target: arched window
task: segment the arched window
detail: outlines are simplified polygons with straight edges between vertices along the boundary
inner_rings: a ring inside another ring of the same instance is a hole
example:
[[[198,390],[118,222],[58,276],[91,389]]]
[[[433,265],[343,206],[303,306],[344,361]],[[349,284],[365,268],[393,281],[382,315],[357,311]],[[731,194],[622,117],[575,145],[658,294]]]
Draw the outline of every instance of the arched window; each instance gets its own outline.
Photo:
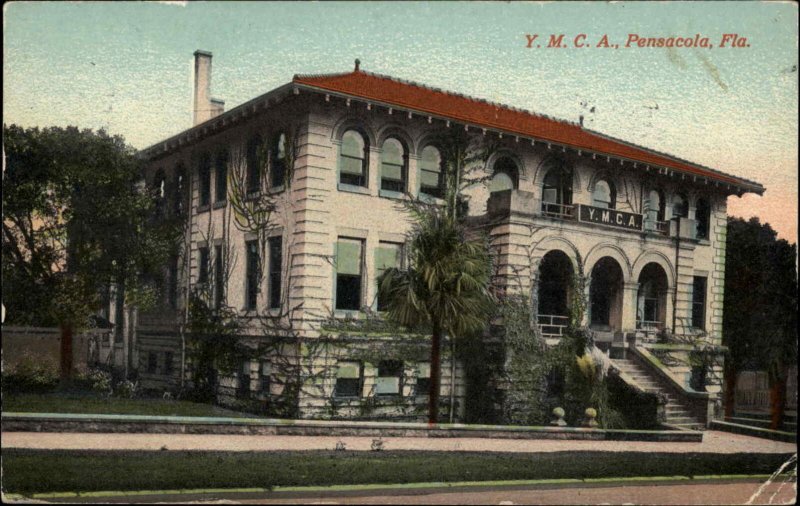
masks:
[[[367,159],[367,151],[368,145],[364,136],[356,130],[347,130],[342,137],[340,152],[340,183],[357,186],[362,186],[366,187],[368,184]]]
[[[686,219],[688,216],[688,200],[684,195],[680,194],[673,195],[672,210],[672,217],[675,218],[681,217]]]
[[[249,140],[247,145],[246,154],[247,171],[246,172],[246,187],[248,193],[254,193],[259,191],[261,187],[261,149],[263,141],[259,135],[256,135]]]
[[[517,187],[518,173],[518,168],[515,162],[510,157],[501,157],[494,163],[493,175],[489,185],[490,192],[496,192],[515,189]]]
[[[406,151],[402,143],[397,138],[388,138],[383,143],[381,155],[381,189],[396,192],[406,192],[406,162],[407,160]]]
[[[223,202],[227,200],[227,176],[229,155],[227,150],[224,149],[217,153],[215,165],[215,202]]]
[[[444,185],[445,181],[444,174],[443,161],[439,149],[434,146],[430,145],[424,148],[421,153],[419,162],[420,176],[420,192],[435,197],[440,198],[444,198]]]
[[[572,170],[566,167],[555,167],[548,171],[543,182],[542,205],[542,210],[545,215],[559,217],[572,216]]]
[[[155,208],[156,216],[163,219],[166,202],[166,178],[163,169],[158,169],[155,176],[153,185],[155,192],[156,203]]]
[[[177,216],[181,216],[183,213],[186,206],[187,195],[186,190],[186,170],[182,164],[178,164],[175,169],[174,196],[174,211]]]
[[[615,209],[616,191],[613,183],[601,179],[595,183],[594,190],[592,194],[593,206],[602,208],[611,209]]]
[[[645,204],[646,204],[646,229],[666,233],[666,226],[664,222],[665,204],[664,194],[659,190],[651,190],[648,194]]]
[[[200,158],[198,174],[199,174],[199,206],[208,206],[211,201],[211,160],[208,154],[204,153]]]
[[[695,216],[696,220],[696,239],[709,239],[710,222],[711,208],[709,202],[704,198],[697,199]]]
[[[270,184],[272,188],[279,187],[285,184],[287,164],[286,154],[286,137],[284,133],[280,132],[273,137],[270,154],[271,162]]]

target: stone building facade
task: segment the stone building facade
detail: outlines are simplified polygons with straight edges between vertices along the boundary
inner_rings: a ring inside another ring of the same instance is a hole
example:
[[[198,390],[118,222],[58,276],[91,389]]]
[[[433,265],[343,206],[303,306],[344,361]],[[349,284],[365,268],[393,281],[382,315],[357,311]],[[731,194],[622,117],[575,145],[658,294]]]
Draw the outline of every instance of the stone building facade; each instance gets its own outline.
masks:
[[[479,171],[483,179],[466,190],[470,226],[491,236],[500,289],[531,296],[540,330],[549,342],[557,342],[565,326],[575,276],[584,273],[587,307],[585,321],[600,348],[613,352],[667,335],[701,337],[710,344],[721,343],[727,197],[747,192],[764,193],[761,185],[537,114],[362,71],[316,76],[295,76],[291,82],[224,113],[221,101],[210,99],[211,54],[199,51],[196,55],[195,126],[145,150],[147,184],[163,197],[160,213],[184,217],[184,248],[168,268],[162,308],[140,316],[137,338],[140,377],[153,388],[169,388],[189,381],[186,336],[188,294],[201,293],[209,307],[231,307],[243,321],[242,340],[257,352],[234,373],[222,379],[221,399],[245,398],[267,405],[273,400],[296,403],[295,417],[381,417],[418,419],[424,410],[428,370],[426,340],[380,325],[376,278],[385,267],[404,265],[404,243],[411,224],[401,202],[410,197],[436,202],[442,195],[442,154],[434,139],[447,129],[462,129],[495,149]],[[442,381],[443,406],[457,420],[463,417],[465,390],[461,365],[446,352]]]

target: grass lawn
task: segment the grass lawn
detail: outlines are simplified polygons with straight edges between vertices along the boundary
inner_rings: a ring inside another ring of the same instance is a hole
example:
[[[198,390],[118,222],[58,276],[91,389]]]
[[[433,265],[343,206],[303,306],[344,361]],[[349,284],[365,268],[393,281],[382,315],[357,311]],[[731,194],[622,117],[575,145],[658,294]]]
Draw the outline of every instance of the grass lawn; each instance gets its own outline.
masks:
[[[51,492],[69,492],[227,488],[268,488],[278,486],[321,486],[339,484],[390,484],[435,482],[665,476],[689,476],[773,473],[790,455],[744,454],[721,455],[696,453],[678,454],[626,452],[557,452],[540,454],[396,451],[387,452],[317,451],[295,452],[115,451],[65,451],[5,449],[3,453],[3,487],[5,492],[25,494]]]
[[[253,416],[205,404],[177,400],[149,399],[137,399],[107,398],[94,394],[60,392],[48,394],[15,394],[3,393],[3,412],[65,413],[106,414],[125,414],[167,416],[230,417],[251,417]]]

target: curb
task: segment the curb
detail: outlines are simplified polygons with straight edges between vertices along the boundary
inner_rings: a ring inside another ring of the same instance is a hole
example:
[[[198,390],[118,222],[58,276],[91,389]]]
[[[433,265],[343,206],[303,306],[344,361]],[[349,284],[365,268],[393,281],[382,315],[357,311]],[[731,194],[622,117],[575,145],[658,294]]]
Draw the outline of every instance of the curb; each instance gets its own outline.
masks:
[[[718,475],[680,476],[624,477],[576,479],[516,480],[480,482],[437,482],[398,484],[370,484],[296,487],[250,488],[238,488],[226,489],[222,488],[200,489],[109,491],[37,493],[29,495],[6,493],[3,499],[12,500],[41,499],[67,499],[111,497],[134,497],[172,495],[243,494],[267,494],[283,497],[296,497],[332,493],[343,495],[363,495],[367,493],[383,491],[405,491],[411,494],[421,494],[431,491],[469,489],[499,487],[550,488],[620,486],[636,484],[643,485],[733,482],[750,481],[760,482],[771,477],[766,474],[755,475]]]

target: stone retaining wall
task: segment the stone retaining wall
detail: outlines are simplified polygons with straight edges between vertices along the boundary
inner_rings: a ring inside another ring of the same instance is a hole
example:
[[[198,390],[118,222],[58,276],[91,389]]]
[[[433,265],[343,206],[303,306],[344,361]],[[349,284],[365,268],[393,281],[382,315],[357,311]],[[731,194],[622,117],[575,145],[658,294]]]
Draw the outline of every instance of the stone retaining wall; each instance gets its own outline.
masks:
[[[121,415],[81,415],[11,413],[2,415],[3,431],[48,432],[160,433],[265,435],[336,436],[389,437],[422,437],[445,438],[455,437],[521,439],[594,440],[684,442],[702,442],[702,432],[662,430],[654,431],[632,430],[611,430],[565,427],[538,427],[441,424],[430,426],[426,424],[377,422],[346,422],[299,420],[211,418],[127,416]]]

